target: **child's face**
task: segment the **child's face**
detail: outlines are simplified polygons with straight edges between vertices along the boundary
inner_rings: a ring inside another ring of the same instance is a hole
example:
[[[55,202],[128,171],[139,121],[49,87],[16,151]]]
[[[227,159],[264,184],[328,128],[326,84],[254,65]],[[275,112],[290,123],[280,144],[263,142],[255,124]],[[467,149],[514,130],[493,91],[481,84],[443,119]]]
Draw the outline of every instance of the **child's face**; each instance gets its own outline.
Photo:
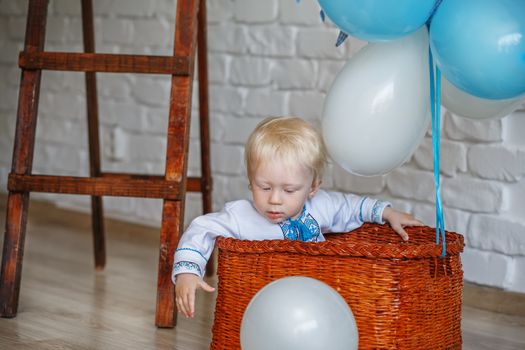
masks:
[[[296,164],[292,165],[284,163],[280,160],[273,160],[269,162],[261,162],[254,172],[251,180],[251,184],[250,188],[253,196],[254,205],[258,212],[265,217],[272,223],[278,223],[291,217],[295,219],[300,215],[305,202],[316,193],[319,187],[319,182],[313,183],[314,175],[312,171],[300,165]]]

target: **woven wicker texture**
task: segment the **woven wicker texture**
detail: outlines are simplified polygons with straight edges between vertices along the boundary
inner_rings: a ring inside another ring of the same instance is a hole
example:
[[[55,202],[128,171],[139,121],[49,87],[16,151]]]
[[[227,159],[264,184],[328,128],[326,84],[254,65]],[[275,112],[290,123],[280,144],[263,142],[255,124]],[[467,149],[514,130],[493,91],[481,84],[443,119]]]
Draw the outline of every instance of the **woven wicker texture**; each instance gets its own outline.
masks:
[[[327,242],[309,243],[281,240],[253,241],[219,238],[216,244],[219,250],[218,261],[218,291],[211,349],[240,349],[240,324],[246,307],[253,296],[269,282],[287,276],[307,276],[323,281],[338,291],[348,303],[354,314],[359,331],[359,349],[461,349],[461,322],[462,268],[459,254],[463,249],[463,236],[447,231],[447,255],[441,259],[441,245],[435,245],[435,229],[428,227],[407,227],[411,239],[405,243],[386,225],[366,224],[348,234],[326,234]]]

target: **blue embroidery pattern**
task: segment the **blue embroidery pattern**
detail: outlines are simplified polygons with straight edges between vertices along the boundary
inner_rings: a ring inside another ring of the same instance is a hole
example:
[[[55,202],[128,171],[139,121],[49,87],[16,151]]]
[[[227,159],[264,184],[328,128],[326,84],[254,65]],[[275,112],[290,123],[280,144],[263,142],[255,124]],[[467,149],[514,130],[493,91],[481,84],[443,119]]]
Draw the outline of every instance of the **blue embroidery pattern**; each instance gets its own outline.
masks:
[[[368,197],[365,196],[361,201],[360,205],[359,214],[359,220],[362,222],[364,222],[363,217],[362,211],[363,205],[365,201]]]
[[[377,200],[372,209],[372,222],[376,223],[380,223],[383,221],[381,216],[380,215],[380,209],[384,207],[389,206],[387,203],[379,200]]]
[[[306,227],[308,232],[305,232],[296,227],[291,221],[291,219],[288,219],[279,223],[279,225],[283,233],[284,239],[291,240],[299,240],[307,242],[317,242],[320,234],[320,229],[319,225],[316,220],[312,217],[310,213],[306,213],[306,212],[304,207],[302,213],[299,218],[293,221],[299,221]]]
[[[194,252],[200,255],[206,262],[208,261],[201,252],[195,249],[191,248],[180,248],[176,249],[176,251],[180,251],[185,250]]]
[[[173,272],[177,272],[181,270],[193,270],[197,271],[199,275],[203,275],[202,274],[201,270],[198,264],[192,262],[186,261],[181,261],[177,263],[175,263],[173,268]]]

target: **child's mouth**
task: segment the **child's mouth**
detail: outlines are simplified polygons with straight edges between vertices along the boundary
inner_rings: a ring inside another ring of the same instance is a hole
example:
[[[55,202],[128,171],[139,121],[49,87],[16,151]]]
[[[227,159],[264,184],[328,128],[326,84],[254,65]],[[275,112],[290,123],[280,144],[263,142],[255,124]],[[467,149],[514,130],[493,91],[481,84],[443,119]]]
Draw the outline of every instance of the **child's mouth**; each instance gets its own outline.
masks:
[[[282,213],[278,212],[267,212],[267,215],[268,219],[272,220],[276,220],[281,218],[282,217]]]

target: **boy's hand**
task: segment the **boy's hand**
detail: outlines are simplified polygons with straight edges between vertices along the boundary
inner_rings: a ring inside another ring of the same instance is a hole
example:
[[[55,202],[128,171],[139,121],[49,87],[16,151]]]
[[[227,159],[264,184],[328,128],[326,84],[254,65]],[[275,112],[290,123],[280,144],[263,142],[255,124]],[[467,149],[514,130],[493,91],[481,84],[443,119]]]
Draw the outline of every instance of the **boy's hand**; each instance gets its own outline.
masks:
[[[212,292],[216,290],[215,289],[202,280],[199,276],[193,274],[187,273],[183,273],[176,276],[176,302],[178,310],[186,317],[193,317],[195,309],[195,294],[197,289],[202,289],[208,292]]]
[[[407,233],[404,229],[405,226],[423,226],[424,224],[418,220],[414,218],[411,214],[400,212],[390,207],[386,207],[383,212],[383,219],[388,222],[394,231],[406,242],[409,238]]]

